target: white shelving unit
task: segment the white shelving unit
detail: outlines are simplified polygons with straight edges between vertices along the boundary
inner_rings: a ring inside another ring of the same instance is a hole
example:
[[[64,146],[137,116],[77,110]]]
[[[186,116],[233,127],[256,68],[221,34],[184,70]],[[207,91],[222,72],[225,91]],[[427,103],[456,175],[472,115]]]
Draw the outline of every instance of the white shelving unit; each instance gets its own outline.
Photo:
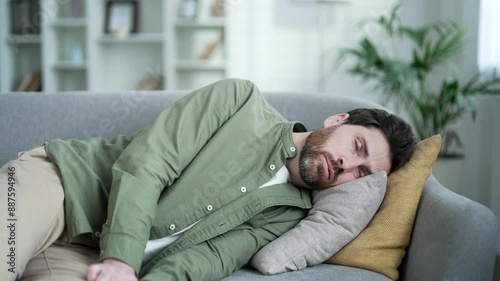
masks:
[[[12,34],[11,31],[9,0],[0,0],[0,87],[0,91],[3,92],[17,89],[25,74],[34,71],[40,71],[42,67],[41,58],[41,45],[42,39],[40,34]]]
[[[182,89],[189,89],[190,85],[198,85],[207,84],[212,81],[221,79],[227,75],[227,69],[226,65],[227,57],[223,38],[225,34],[225,20],[222,18],[216,18],[202,17],[197,21],[190,21],[176,18],[173,23],[171,32],[176,41],[171,44],[171,49],[174,53],[173,68],[171,76],[175,82],[174,87]],[[207,47],[220,37],[222,37],[220,42],[216,46],[209,59],[202,60],[200,57]]]
[[[134,89],[146,75],[162,75],[165,71],[167,61],[164,54],[167,42],[165,34],[165,15],[168,8],[168,0],[149,0],[147,1],[139,1],[138,22],[138,32],[132,34],[126,38],[118,38],[112,35],[103,33],[104,27],[105,4],[91,6],[89,12],[94,15],[103,15],[96,19],[100,23],[92,25],[90,41],[94,43],[89,46],[89,57],[101,63],[89,63],[90,85],[90,91],[120,91]],[[163,77],[162,89],[166,89],[169,81]]]
[[[26,35],[12,35],[7,37],[6,42],[10,44],[37,44],[41,43],[41,35],[34,35],[28,34]]]
[[[216,19],[201,21],[196,21],[184,20],[180,19],[175,22],[175,27],[180,28],[202,29],[211,29],[215,28],[217,29],[225,27],[225,23],[224,19]]]
[[[164,39],[164,38],[163,34],[147,33],[142,33],[140,34],[133,34],[131,35],[127,38],[117,38],[114,36],[107,35],[103,35],[97,39],[99,43],[115,44],[140,43],[163,43]]]
[[[210,44],[216,41],[223,34],[226,24],[224,18],[211,17],[208,11],[214,0],[198,0],[199,15],[195,20],[185,20],[178,16],[183,0],[156,0],[138,1],[138,31],[125,38],[119,38],[104,32],[106,5],[107,0],[80,0],[82,5],[79,14],[75,16],[74,3],[79,0],[40,0],[42,21],[41,35],[10,35],[10,16],[9,0],[0,0],[0,92],[15,91],[25,75],[31,71],[41,70],[43,92],[83,90],[104,92],[109,91],[124,91],[133,89],[148,75],[160,75],[164,78],[160,90],[193,89],[223,78],[227,76],[227,59],[224,40],[219,41],[207,59],[200,58]]]
[[[71,1],[64,1],[63,5],[61,1],[55,0],[44,0],[40,2],[42,11],[52,11],[50,12],[45,12],[42,27],[42,40],[43,68],[42,72],[43,78],[43,91],[61,91],[88,90],[87,62],[87,48],[88,36],[87,27],[89,22],[85,7],[88,2],[92,2],[92,0],[81,0],[81,6],[77,15],[72,15],[70,10],[71,6]],[[79,55],[73,55],[75,51]]]

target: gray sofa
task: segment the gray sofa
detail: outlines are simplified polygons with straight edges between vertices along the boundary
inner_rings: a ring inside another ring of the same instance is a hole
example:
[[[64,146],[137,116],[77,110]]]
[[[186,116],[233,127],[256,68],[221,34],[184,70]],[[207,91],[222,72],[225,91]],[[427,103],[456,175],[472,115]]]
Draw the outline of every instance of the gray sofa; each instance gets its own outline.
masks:
[[[118,134],[131,135],[151,122],[161,110],[185,93],[178,92],[90,93],[86,92],[67,92],[63,93],[0,93],[0,165],[3,165],[20,151],[27,150],[52,138],[74,138],[83,139],[98,135],[110,138]],[[496,240],[498,234],[498,219],[485,207],[450,191],[441,185],[432,175],[426,182],[421,199],[409,249],[400,267],[400,280],[415,281],[459,281],[492,281],[495,258]],[[302,120],[310,131],[322,125],[323,118],[337,112],[343,112],[356,107],[379,107],[379,105],[358,99],[333,95],[321,95],[306,93],[264,93],[265,98],[290,120]],[[264,276],[251,269],[241,269],[224,279],[228,281],[245,280],[390,280],[386,277],[371,271],[348,267],[324,264],[299,271],[271,276]]]

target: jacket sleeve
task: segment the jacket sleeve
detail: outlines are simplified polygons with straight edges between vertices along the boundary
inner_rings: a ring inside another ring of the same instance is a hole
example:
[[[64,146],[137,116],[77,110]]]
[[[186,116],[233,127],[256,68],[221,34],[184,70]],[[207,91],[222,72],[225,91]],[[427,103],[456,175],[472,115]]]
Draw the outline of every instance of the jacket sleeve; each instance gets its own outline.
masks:
[[[189,248],[165,257],[151,268],[140,280],[143,281],[163,281],[174,280],[178,281],[187,280],[219,280],[247,264],[255,253],[269,242],[275,239],[293,227],[306,215],[307,211],[299,208],[293,207],[284,206],[271,209],[269,216],[261,214],[253,218],[249,221],[232,230]]]
[[[224,123],[234,115],[252,99],[262,99],[256,87],[250,81],[231,79],[215,83],[195,91],[177,101],[171,106],[161,112],[153,123],[138,133],[133,140],[121,154],[112,168],[112,174],[113,178],[108,201],[107,219],[102,228],[100,244],[100,260],[107,258],[114,258],[122,261],[132,266],[138,274],[142,262],[145,246],[149,236],[156,209],[156,204],[163,189],[174,181]]]

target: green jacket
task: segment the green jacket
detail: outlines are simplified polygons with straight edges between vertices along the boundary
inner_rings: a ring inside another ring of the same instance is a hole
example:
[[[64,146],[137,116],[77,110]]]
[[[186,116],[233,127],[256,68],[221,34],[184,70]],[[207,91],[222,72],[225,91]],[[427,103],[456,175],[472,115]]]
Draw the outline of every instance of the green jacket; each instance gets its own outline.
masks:
[[[292,136],[293,131],[306,131],[301,123],[288,121],[264,100],[255,85],[248,81],[232,79],[218,82],[188,94],[161,112],[153,123],[131,138],[119,136],[110,141],[99,137],[83,140],[53,140],[45,144],[48,155],[59,166],[66,194],[65,205],[67,228],[69,240],[80,234],[91,235],[98,241],[101,251],[100,259],[115,258],[130,264],[143,280],[217,280],[244,266],[259,249],[294,226],[304,217],[311,206],[310,192],[287,183],[261,189],[257,188],[269,180],[285,163],[286,158],[295,157],[296,151]],[[141,265],[147,241],[164,237],[183,229],[201,219],[198,223],[143,267]]]

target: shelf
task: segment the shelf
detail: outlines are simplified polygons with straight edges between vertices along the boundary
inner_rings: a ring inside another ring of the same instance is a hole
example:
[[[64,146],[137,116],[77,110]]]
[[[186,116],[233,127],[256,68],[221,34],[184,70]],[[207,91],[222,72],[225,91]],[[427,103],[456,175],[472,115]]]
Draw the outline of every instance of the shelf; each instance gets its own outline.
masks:
[[[102,36],[98,39],[99,43],[111,44],[130,43],[163,43],[164,39],[164,34],[158,33],[140,33],[136,34],[132,34],[128,37],[124,38],[120,38],[112,35],[104,35]]]
[[[86,19],[84,18],[63,18],[65,19],[60,19],[56,20],[50,24],[54,27],[61,28],[82,28],[86,27]]]
[[[77,71],[86,70],[87,68],[87,64],[86,62],[80,63],[76,63],[69,61],[60,61],[53,64],[53,69],[61,71],[68,70],[79,70]]]
[[[227,77],[228,63],[225,42],[219,42],[207,60],[198,60],[217,39],[222,39],[224,29],[227,25],[229,17],[211,17],[210,4],[199,4],[198,18],[192,21],[179,17],[178,5],[180,0],[157,0],[137,1],[138,5],[137,17],[140,32],[128,34],[124,37],[114,33],[104,33],[107,0],[32,0],[40,3],[39,26],[32,31],[28,29],[22,32],[34,32],[40,29],[40,34],[11,34],[12,15],[9,8],[10,0],[0,0],[0,44],[0,92],[16,89],[23,76],[30,71],[39,70],[43,73],[43,90],[49,92],[77,90],[102,91],[120,91],[133,88],[147,73],[160,73],[166,77],[161,89],[168,90],[193,89]],[[43,13],[49,11],[54,13]]]
[[[22,35],[11,35],[6,39],[9,44],[37,44],[41,43],[41,35],[37,34],[26,34]]]
[[[207,29],[218,28],[223,28],[225,24],[225,20],[222,18],[223,19],[219,19],[200,21],[181,20],[177,20],[174,25],[178,28],[189,28],[198,29],[203,28]]]
[[[194,70],[192,71],[203,70],[207,70],[224,71],[226,67],[226,65],[224,61],[211,61],[191,60],[186,60],[182,61],[177,61],[175,65],[176,69],[179,70],[187,71]]]

